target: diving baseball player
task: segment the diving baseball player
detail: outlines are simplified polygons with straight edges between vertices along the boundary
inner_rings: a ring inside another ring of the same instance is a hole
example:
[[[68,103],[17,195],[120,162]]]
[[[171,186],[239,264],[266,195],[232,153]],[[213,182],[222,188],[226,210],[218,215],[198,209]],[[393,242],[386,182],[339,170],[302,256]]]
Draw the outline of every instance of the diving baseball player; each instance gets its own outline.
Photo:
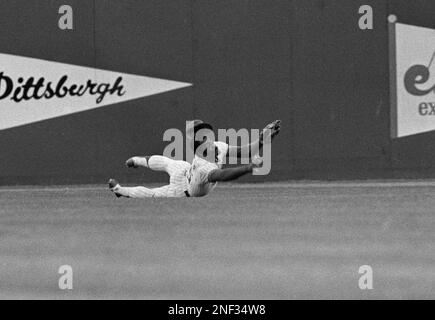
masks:
[[[134,187],[123,187],[114,179],[109,179],[109,188],[118,197],[142,198],[151,197],[199,197],[207,195],[216,185],[217,181],[229,181],[234,180],[246,174],[250,173],[262,164],[258,157],[252,156],[258,154],[262,147],[265,134],[269,134],[272,140],[280,131],[280,121],[276,120],[270,124],[262,131],[258,140],[245,146],[230,146],[223,142],[217,141],[213,141],[206,137],[199,141],[196,139],[197,133],[203,130],[213,130],[212,126],[199,120],[195,120],[193,129],[194,147],[194,158],[191,164],[185,161],[175,160],[162,156],[156,155],[148,157],[132,157],[126,161],[126,166],[135,168],[142,167],[146,167],[156,171],[163,171],[167,172],[170,178],[168,185],[157,188],[147,188],[142,186]],[[249,165],[241,166],[232,168],[222,169],[224,158],[228,157],[234,153],[239,159],[244,155],[248,154],[252,161]]]

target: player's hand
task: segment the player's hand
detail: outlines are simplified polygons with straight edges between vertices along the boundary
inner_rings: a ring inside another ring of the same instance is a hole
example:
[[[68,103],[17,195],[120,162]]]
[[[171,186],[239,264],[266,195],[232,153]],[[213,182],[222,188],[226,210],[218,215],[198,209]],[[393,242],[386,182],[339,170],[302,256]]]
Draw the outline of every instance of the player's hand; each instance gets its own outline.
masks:
[[[253,168],[257,168],[261,167],[263,163],[263,159],[257,154],[256,155],[252,157],[251,162],[251,164]]]
[[[280,132],[281,124],[281,120],[275,120],[264,128],[260,134],[260,141],[264,141],[264,139],[270,139],[270,141]]]
[[[258,154],[256,154],[253,158],[252,156],[251,162],[249,166],[250,172],[255,175],[258,170],[261,170],[263,164],[263,160],[260,158]]]

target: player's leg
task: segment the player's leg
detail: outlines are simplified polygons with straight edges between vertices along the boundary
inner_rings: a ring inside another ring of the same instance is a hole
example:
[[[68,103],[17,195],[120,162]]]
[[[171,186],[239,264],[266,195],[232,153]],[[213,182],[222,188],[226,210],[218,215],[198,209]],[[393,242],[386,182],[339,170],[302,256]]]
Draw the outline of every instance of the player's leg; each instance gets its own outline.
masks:
[[[123,187],[119,185],[111,190],[118,196],[121,196],[131,198],[144,198],[153,197],[154,193],[153,189],[150,189],[142,186],[132,187]]]
[[[171,159],[167,157],[158,155],[154,155],[152,156],[146,156],[142,157],[136,156],[131,158],[126,161],[126,166],[135,168],[140,167],[145,167],[155,171],[166,171],[169,175],[173,174],[176,169],[177,171],[177,164],[179,161]]]
[[[150,156],[135,156],[130,158],[125,162],[125,163],[127,167],[132,168],[144,167],[148,167],[148,163]]]
[[[171,190],[169,185],[158,188],[147,188],[142,186],[132,187],[123,187],[119,185],[111,190],[118,195],[130,198],[139,198],[162,197],[173,197]]]
[[[177,188],[174,187],[174,185],[167,185],[162,187],[156,188],[147,188],[142,186],[132,187],[124,187],[119,184],[115,179],[109,179],[109,189],[118,197],[139,198],[162,197],[168,198],[171,197],[183,197],[185,196],[184,192],[180,193]]]
[[[166,171],[170,176],[170,184],[164,187],[151,189],[144,187],[122,187],[118,184],[110,189],[117,195],[134,198],[157,197],[186,197],[187,185],[186,171],[190,168],[190,164],[188,162],[175,160],[162,156],[152,156],[148,158],[144,157],[135,157],[131,158],[136,163],[140,163],[144,166],[156,171]],[[143,162],[136,161],[138,160]],[[139,158],[141,159],[134,159]]]
[[[179,197],[185,197],[188,189],[186,173],[192,165],[187,162],[183,161],[175,161],[171,164],[170,173],[170,181],[171,191],[174,196]]]
[[[151,156],[144,156],[142,157],[138,156],[134,156],[136,157],[129,158],[125,163],[127,167],[133,168],[144,167],[148,167],[148,161],[150,157]]]
[[[162,187],[156,188],[148,188],[143,186],[131,187],[124,187],[119,184],[115,179],[109,179],[109,188],[117,197],[140,198],[158,197],[162,198],[177,197],[186,197],[185,190],[186,190],[184,184],[180,183],[173,183]]]

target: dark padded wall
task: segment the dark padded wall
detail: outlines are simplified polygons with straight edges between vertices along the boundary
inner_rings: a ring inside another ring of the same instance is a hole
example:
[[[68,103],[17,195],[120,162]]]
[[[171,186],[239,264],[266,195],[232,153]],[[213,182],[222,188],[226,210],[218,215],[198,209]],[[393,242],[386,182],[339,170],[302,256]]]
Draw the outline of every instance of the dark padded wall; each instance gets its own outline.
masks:
[[[297,177],[328,178],[339,178],[349,176],[361,178],[374,175],[383,175],[389,160],[389,127],[388,66],[386,8],[386,1],[336,0],[334,1],[296,1],[294,6],[293,39],[294,50],[292,59],[294,67],[293,84],[295,127],[294,152],[296,172]],[[374,30],[361,31],[358,26],[358,9],[363,4],[371,5],[374,12]]]
[[[95,21],[96,64],[98,68],[192,83],[193,79],[191,33],[191,8],[189,0],[166,1],[156,0],[100,1],[96,0]],[[167,142],[162,141],[164,131],[169,128],[184,128],[186,119],[192,119],[193,113],[192,88],[186,88],[120,104],[100,110],[98,117],[106,132],[100,133],[101,149],[97,180],[112,176],[121,180],[138,181],[167,181],[167,175],[160,173],[154,173],[149,170],[127,170],[124,165],[125,160],[134,155],[162,154]]]
[[[67,1],[74,11],[74,31],[63,31],[58,28],[58,9],[65,1],[27,1],[6,0],[0,2],[0,28],[10,31],[0,33],[0,52],[33,57],[123,72],[192,83],[191,14],[190,1],[139,1]],[[141,180],[139,173],[125,168],[124,161],[132,155],[162,153],[165,143],[161,139],[166,128],[176,127],[183,128],[185,120],[193,117],[192,88],[186,88],[85,112],[2,131],[0,135],[0,184],[29,183],[33,184],[92,183],[102,183],[112,176],[124,180]],[[146,172],[144,180],[154,181],[167,179],[164,175]]]
[[[63,183],[72,180],[85,181],[95,173],[98,150],[100,144],[98,140],[98,119],[90,113],[84,113],[6,130],[0,131],[0,183],[4,184],[27,183],[37,184],[42,183]],[[67,2],[74,8],[75,22],[75,28],[73,32],[63,32],[58,27],[58,8],[65,3],[61,1],[13,0],[1,0],[0,8],[0,52],[92,67],[95,65],[93,2],[77,0]]]
[[[281,119],[285,127],[279,138],[274,142],[272,160],[272,171],[269,177],[256,177],[255,180],[288,178],[292,170],[292,95],[291,30],[292,2],[285,0],[270,1],[264,0],[251,1],[229,0],[221,1],[209,0],[193,1],[193,38],[194,98],[195,116],[209,121],[219,128],[261,128],[273,119]]]
[[[435,28],[433,17],[435,2],[427,0],[408,1],[402,0],[221,0],[98,0],[92,1],[70,0],[1,0],[0,5],[0,52],[148,76],[193,83],[193,87],[186,88],[72,115],[6,130],[0,132],[0,184],[29,184],[102,183],[112,176],[122,181],[166,181],[165,175],[124,169],[123,162],[131,155],[161,153],[167,144],[161,140],[165,129],[173,127],[184,129],[186,119],[201,118],[211,122],[218,128],[259,128],[275,118],[283,119],[283,131],[274,143],[272,174],[267,177],[244,178],[245,181],[300,179],[336,179],[426,176],[432,174],[435,151],[432,132],[391,142],[389,134],[389,113],[388,34],[386,18],[390,12],[398,15],[399,21]],[[74,31],[61,31],[57,26],[59,6],[66,3],[74,8]],[[362,31],[358,28],[358,8],[366,3],[374,8],[374,30]]]

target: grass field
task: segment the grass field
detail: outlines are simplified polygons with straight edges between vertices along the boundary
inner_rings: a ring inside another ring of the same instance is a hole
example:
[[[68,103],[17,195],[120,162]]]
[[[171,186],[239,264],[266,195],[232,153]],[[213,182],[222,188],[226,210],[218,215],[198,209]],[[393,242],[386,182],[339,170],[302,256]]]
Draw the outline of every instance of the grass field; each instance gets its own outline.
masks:
[[[239,184],[220,186],[207,198],[129,200],[117,199],[104,187],[0,188],[0,298],[61,299],[105,298],[162,299],[321,299],[435,298],[435,182],[399,182]],[[360,290],[358,286],[358,267],[369,264],[373,269],[373,290]],[[58,267],[69,264],[73,269],[73,290],[58,289]]]

